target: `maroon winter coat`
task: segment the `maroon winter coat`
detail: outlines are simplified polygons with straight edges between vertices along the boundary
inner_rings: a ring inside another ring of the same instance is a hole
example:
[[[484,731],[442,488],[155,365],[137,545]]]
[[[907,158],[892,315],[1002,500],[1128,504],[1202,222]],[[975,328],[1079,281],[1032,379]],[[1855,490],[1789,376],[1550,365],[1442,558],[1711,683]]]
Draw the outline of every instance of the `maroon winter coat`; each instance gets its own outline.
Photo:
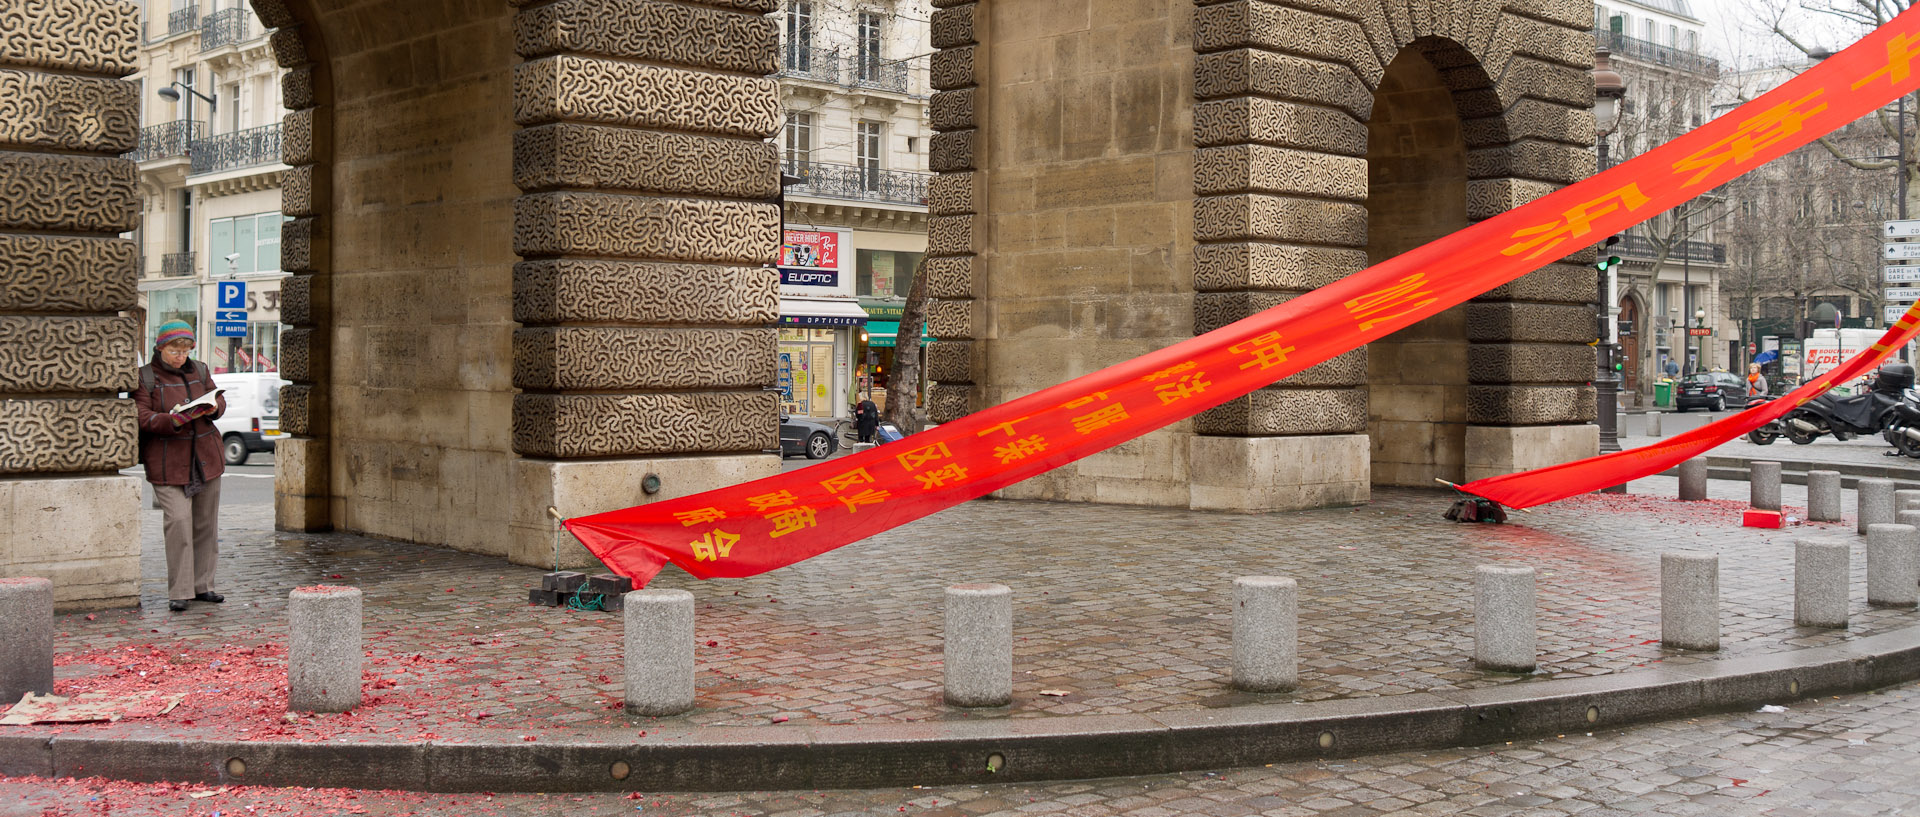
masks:
[[[190,484],[192,459],[199,459],[203,481],[211,481],[225,473],[222,440],[212,421],[223,415],[227,406],[223,395],[216,399],[217,412],[176,427],[170,415],[172,407],[199,397],[215,388],[212,375],[206,364],[189,359],[183,370],[169,367],[162,362],[156,349],[152,363],[142,368],[141,382],[154,382],[152,391],[137,386],[134,395],[140,432],[141,459],[145,464],[146,478],[151,484],[181,486]]]

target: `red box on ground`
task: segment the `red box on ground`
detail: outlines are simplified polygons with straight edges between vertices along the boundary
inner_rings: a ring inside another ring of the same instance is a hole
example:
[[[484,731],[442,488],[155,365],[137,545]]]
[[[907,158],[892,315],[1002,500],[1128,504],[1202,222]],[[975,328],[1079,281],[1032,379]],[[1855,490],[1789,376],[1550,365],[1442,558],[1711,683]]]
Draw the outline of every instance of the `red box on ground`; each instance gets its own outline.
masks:
[[[1764,510],[1746,510],[1743,516],[1743,526],[1757,528],[1770,528],[1777,529],[1783,527],[1783,516],[1780,511]]]

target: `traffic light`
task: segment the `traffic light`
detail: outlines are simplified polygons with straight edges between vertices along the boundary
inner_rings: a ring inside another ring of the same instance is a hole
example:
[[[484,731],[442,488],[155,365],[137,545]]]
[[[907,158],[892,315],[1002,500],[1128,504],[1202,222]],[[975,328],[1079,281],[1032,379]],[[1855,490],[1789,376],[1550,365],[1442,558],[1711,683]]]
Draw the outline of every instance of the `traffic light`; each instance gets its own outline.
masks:
[[[1596,269],[1602,273],[1606,273],[1612,268],[1617,266],[1621,263],[1621,259],[1618,255],[1604,254],[1621,241],[1621,235],[1608,236],[1603,245],[1602,256],[1595,264]]]

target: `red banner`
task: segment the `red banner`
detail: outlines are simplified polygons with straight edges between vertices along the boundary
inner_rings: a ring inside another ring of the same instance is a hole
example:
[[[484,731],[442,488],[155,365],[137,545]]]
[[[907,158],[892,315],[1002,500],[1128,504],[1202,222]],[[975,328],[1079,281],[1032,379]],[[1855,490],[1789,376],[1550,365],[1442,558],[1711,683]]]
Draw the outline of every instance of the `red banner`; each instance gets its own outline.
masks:
[[[1744,106],[1622,165],[1226,327],[892,443],[795,472],[695,495],[566,521],[566,527],[609,567],[644,584],[669,560],[700,578],[752,576],[802,560],[917,519],[1161,428],[1409,326],[1693,198],[1862,116],[1920,85],[1912,69],[1920,53],[1920,10],[1903,13],[1859,42]]]

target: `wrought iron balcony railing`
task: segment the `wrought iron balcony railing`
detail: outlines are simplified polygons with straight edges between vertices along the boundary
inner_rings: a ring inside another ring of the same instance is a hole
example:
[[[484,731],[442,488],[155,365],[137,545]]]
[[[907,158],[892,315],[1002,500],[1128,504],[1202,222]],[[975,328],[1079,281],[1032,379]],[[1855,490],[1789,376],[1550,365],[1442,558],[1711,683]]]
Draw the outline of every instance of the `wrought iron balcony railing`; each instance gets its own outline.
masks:
[[[787,44],[783,47],[782,76],[838,84],[842,82],[841,58],[837,49],[817,49],[807,45]]]
[[[178,120],[145,127],[141,132],[138,147],[123,157],[140,162],[187,155],[190,149],[204,133],[204,123],[190,120]]]
[[[892,62],[864,57],[855,61],[852,86],[906,93],[908,89],[908,66],[906,62],[894,61]]]
[[[195,272],[195,253],[190,252],[173,253],[162,257],[161,277],[192,277]]]
[[[215,12],[204,18],[201,23],[200,47],[203,52],[245,41],[248,37],[249,11],[239,8],[232,8]]]
[[[1681,241],[1668,255],[1668,262],[1688,261],[1703,263],[1726,263],[1726,249],[1724,244],[1689,241]],[[1623,257],[1650,261],[1658,257],[1658,250],[1649,238],[1638,235],[1625,235],[1615,250]]]
[[[1596,47],[1610,50],[1613,55],[1717,78],[1720,68],[1717,60],[1692,52],[1640,39],[1603,29],[1595,29]]]
[[[281,157],[281,125],[277,123],[196,140],[192,146],[191,173],[196,175],[279,162]]]
[[[191,4],[184,8],[171,12],[168,16],[167,36],[174,36],[195,30],[198,26],[198,12],[197,5]]]
[[[796,163],[790,161],[785,168],[786,173],[801,178],[802,182],[786,187],[788,195],[877,201],[924,206],[932,174],[871,168],[860,166],[819,162]]]

